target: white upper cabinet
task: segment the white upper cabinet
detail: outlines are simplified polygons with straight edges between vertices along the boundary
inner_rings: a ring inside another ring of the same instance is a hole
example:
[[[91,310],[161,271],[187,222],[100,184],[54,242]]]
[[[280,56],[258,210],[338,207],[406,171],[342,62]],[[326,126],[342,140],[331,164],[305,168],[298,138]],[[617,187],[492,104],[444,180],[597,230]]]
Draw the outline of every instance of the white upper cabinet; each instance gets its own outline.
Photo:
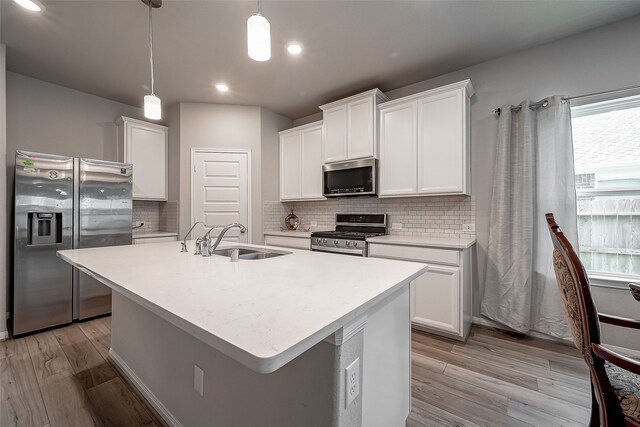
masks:
[[[324,199],[323,193],[322,156],[322,125],[318,124],[311,127],[301,130],[301,157],[302,161],[301,182],[301,195],[303,199]]]
[[[457,89],[424,97],[418,101],[418,192],[422,194],[452,194],[467,193],[466,177],[468,142],[466,126],[467,122],[467,109],[465,104],[468,100],[464,89]]]
[[[346,105],[342,105],[323,111],[324,134],[325,136],[324,143],[324,163],[336,162],[347,159],[347,109]]]
[[[347,115],[348,119],[347,126],[348,137],[347,154],[348,159],[374,157],[376,153],[374,149],[375,142],[375,118],[376,105],[373,101],[373,97],[369,96],[361,100],[350,102],[347,106]]]
[[[166,201],[168,197],[168,127],[125,117],[121,117],[116,120],[118,127],[118,156],[120,161],[133,164],[133,180],[132,199],[137,200],[153,200]]]
[[[401,103],[385,109],[381,109],[380,116],[380,146],[379,175],[385,179],[380,179],[379,194],[388,196],[413,195],[417,193],[417,164],[415,160],[417,155],[417,101]]]
[[[284,201],[301,200],[315,200],[324,199],[322,188],[322,121],[310,124],[280,132],[280,200]]]
[[[470,80],[460,82],[420,93],[379,105],[380,115],[380,197],[461,194],[470,194],[469,143],[469,121],[470,113],[469,98],[474,94]]]
[[[388,99],[384,94],[376,89],[319,107],[323,110],[323,130],[324,134],[323,147],[323,162],[328,163],[363,158],[377,157],[377,105]]]
[[[293,200],[301,198],[301,136],[299,132],[294,132],[280,136],[280,200]]]

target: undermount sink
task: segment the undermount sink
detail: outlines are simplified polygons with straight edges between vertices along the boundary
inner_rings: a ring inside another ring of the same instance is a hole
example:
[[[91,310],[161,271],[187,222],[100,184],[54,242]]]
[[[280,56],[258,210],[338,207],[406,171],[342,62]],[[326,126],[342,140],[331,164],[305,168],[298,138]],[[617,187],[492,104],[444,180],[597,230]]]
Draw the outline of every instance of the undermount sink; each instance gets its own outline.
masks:
[[[249,260],[254,260],[270,258],[276,257],[284,255],[290,254],[290,252],[278,252],[255,249],[251,248],[235,247],[226,247],[228,248],[217,249],[212,252],[213,255],[225,256],[231,258],[233,251],[238,250],[238,259]]]

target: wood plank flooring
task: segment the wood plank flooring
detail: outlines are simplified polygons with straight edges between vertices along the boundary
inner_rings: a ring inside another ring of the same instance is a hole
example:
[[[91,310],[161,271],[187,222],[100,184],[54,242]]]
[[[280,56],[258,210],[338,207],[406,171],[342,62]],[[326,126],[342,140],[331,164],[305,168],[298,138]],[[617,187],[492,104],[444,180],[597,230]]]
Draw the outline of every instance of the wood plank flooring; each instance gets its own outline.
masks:
[[[464,344],[416,331],[412,332],[412,412],[407,422],[408,427],[427,426],[432,427],[449,426],[466,427],[489,426],[587,426],[590,410],[590,391],[586,366],[574,348],[534,338],[518,338],[496,330],[474,326],[468,342]],[[155,413],[107,360],[111,337],[110,318],[105,317],[0,343],[0,426],[68,427],[115,426],[165,426]]]
[[[406,426],[454,426],[461,427],[490,426],[588,426],[591,402],[589,377],[586,365],[576,349],[562,344],[534,338],[514,336],[497,330],[474,326],[466,344],[416,331],[412,331],[412,410]]]
[[[13,340],[0,341],[0,427],[21,426],[46,427],[139,426],[161,426],[165,425],[126,382],[118,376],[117,372],[106,360],[111,339],[110,316],[83,323],[78,323]]]

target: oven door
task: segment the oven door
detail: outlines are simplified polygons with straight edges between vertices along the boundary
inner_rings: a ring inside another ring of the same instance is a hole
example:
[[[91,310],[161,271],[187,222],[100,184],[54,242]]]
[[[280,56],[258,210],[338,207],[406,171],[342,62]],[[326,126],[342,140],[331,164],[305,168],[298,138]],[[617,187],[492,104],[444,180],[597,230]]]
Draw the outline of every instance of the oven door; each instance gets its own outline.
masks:
[[[326,197],[351,196],[369,196],[376,195],[376,159],[363,159],[323,165],[323,195]]]
[[[355,248],[339,247],[334,247],[319,245],[313,243],[314,239],[312,238],[311,251],[313,251],[342,254],[356,256],[360,256],[367,257],[367,250],[366,246],[359,249]]]

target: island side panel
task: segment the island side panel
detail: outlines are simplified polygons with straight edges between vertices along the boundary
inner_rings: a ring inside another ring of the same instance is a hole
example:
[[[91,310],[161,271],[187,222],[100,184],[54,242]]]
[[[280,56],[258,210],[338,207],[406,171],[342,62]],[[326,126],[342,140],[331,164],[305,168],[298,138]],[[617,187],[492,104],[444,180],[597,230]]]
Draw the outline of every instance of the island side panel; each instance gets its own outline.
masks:
[[[369,427],[403,426],[410,412],[411,392],[411,337],[410,314],[410,286],[408,282],[402,289],[389,299],[377,305],[368,317],[364,333],[364,360],[362,376],[362,392],[363,396],[362,425]]]
[[[344,412],[334,406],[341,384],[336,384],[335,368],[340,365],[342,349],[323,341],[272,374],[258,374],[219,352],[141,306],[114,291],[113,296],[112,342],[111,357],[127,375],[135,374],[133,382],[147,390],[147,397],[156,408],[160,402],[159,412],[164,414],[170,424],[186,426],[242,426],[249,425],[272,426],[333,426],[337,419],[341,426],[360,424],[344,423]],[[194,389],[194,364],[204,370],[204,392],[202,397]]]

